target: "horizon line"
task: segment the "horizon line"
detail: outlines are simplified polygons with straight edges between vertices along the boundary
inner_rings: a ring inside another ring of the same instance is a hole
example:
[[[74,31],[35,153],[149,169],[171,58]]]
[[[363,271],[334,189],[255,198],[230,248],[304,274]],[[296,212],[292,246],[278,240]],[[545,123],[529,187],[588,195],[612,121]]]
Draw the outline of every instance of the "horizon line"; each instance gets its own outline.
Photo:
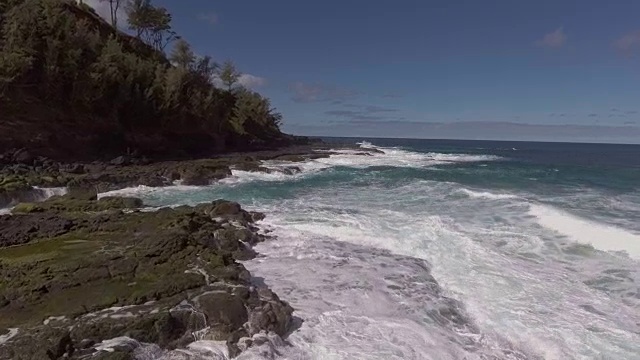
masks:
[[[450,138],[424,138],[402,137],[390,137],[368,136],[340,136],[318,135],[308,135],[298,134],[295,136],[305,136],[311,138],[322,138],[345,139],[369,139],[392,140],[424,140],[447,141],[481,141],[502,142],[507,143],[507,142],[530,143],[549,143],[555,144],[560,143],[594,145],[619,145],[640,146],[640,139],[638,143],[626,143],[622,142],[614,143],[610,142],[584,141],[565,141],[543,140],[506,140],[484,139],[472,139]]]

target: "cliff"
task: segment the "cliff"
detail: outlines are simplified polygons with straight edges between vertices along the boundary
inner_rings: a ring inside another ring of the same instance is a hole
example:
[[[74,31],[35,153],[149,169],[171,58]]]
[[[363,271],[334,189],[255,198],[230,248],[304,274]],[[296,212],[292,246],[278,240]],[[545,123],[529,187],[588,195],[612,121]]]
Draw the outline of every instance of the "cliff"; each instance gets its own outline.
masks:
[[[213,65],[206,59],[192,56],[183,65],[173,66],[165,54],[135,37],[115,29],[86,6],[79,5],[72,1],[48,0],[12,0],[0,5],[0,154],[12,149],[27,148],[32,155],[67,161],[106,159],[125,154],[145,155],[151,158],[182,158],[209,155],[233,151],[259,150],[287,145],[300,140],[279,132],[280,116],[272,110],[267,99],[247,89],[223,90],[214,87],[212,79]]]

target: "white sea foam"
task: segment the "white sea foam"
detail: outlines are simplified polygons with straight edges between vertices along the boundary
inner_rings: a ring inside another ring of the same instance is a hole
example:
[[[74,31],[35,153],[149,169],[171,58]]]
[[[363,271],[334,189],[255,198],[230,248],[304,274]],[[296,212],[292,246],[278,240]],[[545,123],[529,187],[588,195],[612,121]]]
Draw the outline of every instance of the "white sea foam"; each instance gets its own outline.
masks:
[[[342,166],[358,168],[365,168],[375,166],[409,167],[420,168],[451,163],[466,162],[494,161],[500,159],[499,157],[487,155],[453,154],[429,153],[420,153],[394,148],[377,148],[385,152],[383,154],[377,153],[372,153],[371,156],[365,156],[358,154],[362,151],[344,151],[337,155],[333,155],[328,158],[314,160],[317,162],[325,165],[329,167],[338,166]],[[362,150],[366,151],[366,148]]]
[[[386,153],[364,156],[348,150],[327,158],[298,163],[266,162],[265,167],[300,166],[300,175],[234,173],[234,177],[205,189],[218,189],[231,199],[250,199],[242,205],[269,214],[264,223],[277,237],[256,247],[263,256],[244,263],[254,276],[261,278],[285,300],[291,302],[303,323],[288,337],[292,347],[270,340],[262,350],[250,349],[241,355],[242,359],[551,359],[638,359],[640,351],[640,304],[635,300],[640,272],[634,259],[593,251],[576,256],[571,247],[584,236],[580,229],[602,234],[600,224],[563,213],[536,213],[537,203],[528,195],[471,190],[454,183],[420,180],[394,185],[370,181],[367,186],[314,182],[314,186],[280,199],[257,192],[245,195],[249,187],[236,184],[272,181],[268,187],[288,189],[293,183],[335,166],[352,169],[360,182],[379,175],[361,170],[373,166],[428,168],[441,163],[496,160],[482,155],[442,155],[413,153],[402,149],[378,148]],[[175,188],[146,191],[145,196],[170,203],[195,201],[202,196],[202,189]],[[464,316],[460,321],[446,321],[436,315],[435,311]],[[629,231],[609,228],[604,235],[629,236]],[[179,193],[174,198],[164,191]],[[432,281],[430,269],[439,286]]]
[[[491,200],[518,199],[518,196],[511,194],[497,194],[489,192],[481,191],[475,191],[463,188],[459,191],[471,198],[487,199]]]
[[[350,149],[332,150],[333,154],[327,158],[313,159],[301,162],[273,161],[263,161],[261,165],[275,171],[269,172],[254,172],[232,169],[232,175],[208,186],[188,186],[177,183],[171,186],[163,187],[149,187],[144,185],[111,191],[98,194],[98,198],[109,196],[139,196],[168,193],[187,192],[193,192],[203,188],[210,188],[214,189],[221,186],[228,186],[256,182],[281,182],[303,179],[328,169],[341,166],[345,167],[361,169],[377,166],[422,168],[457,162],[479,162],[499,160],[501,158],[490,155],[447,154],[433,153],[418,153],[395,148],[387,148],[377,147],[367,143],[361,144],[362,150]],[[296,167],[301,170],[293,174],[284,174],[282,169]],[[368,148],[373,148],[385,153],[371,152],[371,156],[361,155]]]
[[[98,199],[106,197],[115,196],[120,196],[125,197],[130,196],[132,197],[157,193],[164,193],[181,192],[192,191],[200,189],[202,187],[197,186],[175,185],[163,187],[151,187],[143,185],[140,185],[135,187],[131,187],[100,193],[97,195]]]
[[[34,187],[34,190],[31,195],[29,200],[24,201],[44,201],[54,196],[59,196],[63,195],[67,193],[67,187],[46,188],[38,187]],[[9,207],[7,208],[0,208],[0,215],[10,215],[13,207]]]
[[[35,187],[33,188],[42,193],[40,201],[43,201],[51,197],[56,196],[60,196],[65,195],[68,191],[66,187],[45,188],[39,187]]]
[[[640,234],[635,234],[627,230],[617,227],[599,223],[576,216],[550,206],[535,204],[531,204],[529,213],[537,218],[539,223],[544,226],[562,234],[577,242],[590,245],[597,249],[607,251],[624,251],[630,256],[640,260]]]
[[[0,335],[0,345],[1,345],[7,342],[13,338],[14,337],[18,335],[19,331],[19,329],[17,328],[9,328],[7,333],[3,335]]]
[[[562,245],[551,231],[540,227],[529,212],[529,204],[525,199],[509,198],[474,202],[453,201],[446,195],[460,192],[460,185],[449,183],[417,181],[399,188],[353,188],[347,184],[338,188],[319,188],[301,197],[258,207],[269,214],[265,222],[271,225],[277,240],[259,245],[257,250],[267,256],[246,263],[253,274],[262,277],[285,299],[290,300],[305,323],[290,339],[295,345],[288,358],[377,358],[401,358],[414,359],[434,357],[441,359],[507,358],[505,352],[518,359],[592,359],[600,354],[615,358],[633,359],[639,348],[629,343],[629,339],[640,340],[637,311],[613,298],[590,285],[593,277],[599,283],[597,272],[628,268],[633,265],[622,259],[596,259],[584,264],[568,259],[559,249]],[[447,294],[462,301],[478,328],[476,332],[455,328],[450,329],[449,338],[466,339],[451,343],[439,337],[438,331],[419,321],[421,312],[440,300],[420,278],[420,271],[406,264],[402,255],[429,260],[435,277]],[[390,289],[378,281],[395,277],[405,279]],[[387,249],[389,258],[378,260],[384,256],[371,249]],[[567,272],[567,264],[579,270]],[[370,250],[355,250],[351,244]],[[419,292],[411,286],[421,283]],[[417,297],[421,305],[412,305]],[[404,339],[400,346],[394,339]],[[339,240],[349,243],[340,247]],[[626,291],[634,289],[631,282]]]
[[[114,352],[116,347],[128,347],[133,349],[141,346],[140,342],[128,337],[124,336],[105,340],[95,346],[95,349],[99,351]]]
[[[277,233],[280,238],[276,244],[261,244],[257,249],[267,257],[246,264],[252,272],[259,275],[269,274],[265,281],[296,308],[296,315],[304,320],[300,329],[292,334],[287,340],[295,346],[280,350],[286,359],[463,359],[477,359],[493,355],[503,359],[525,359],[513,349],[492,349],[484,347],[480,339],[488,340],[470,323],[463,319],[458,322],[438,315],[463,311],[456,302],[441,296],[437,285],[423,260],[394,254],[389,251],[334,241],[331,237],[315,236],[306,231],[299,231],[294,228],[278,228]],[[509,356],[503,350],[515,351]]]

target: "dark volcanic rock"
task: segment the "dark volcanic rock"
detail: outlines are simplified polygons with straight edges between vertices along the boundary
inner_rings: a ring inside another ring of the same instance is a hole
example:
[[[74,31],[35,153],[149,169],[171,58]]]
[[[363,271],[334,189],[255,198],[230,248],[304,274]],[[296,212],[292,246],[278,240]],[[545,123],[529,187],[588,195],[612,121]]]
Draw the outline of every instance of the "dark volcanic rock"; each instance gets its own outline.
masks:
[[[243,162],[236,165],[235,164],[235,169],[242,171],[253,172],[258,172],[271,173],[273,170],[260,165],[260,163],[256,161],[250,161],[248,162]]]
[[[84,165],[76,163],[72,164],[70,164],[64,167],[63,168],[62,170],[67,173],[74,174],[84,174],[86,171]]]
[[[49,214],[38,214],[38,215],[21,218],[17,218],[10,215],[0,216],[0,244],[0,248],[3,247],[24,244],[36,239],[51,238],[61,235],[70,231],[76,226],[78,220],[67,219]]]
[[[118,166],[122,166],[130,164],[131,162],[128,156],[118,156],[110,161],[109,163],[112,165]]]
[[[292,175],[298,173],[300,173],[302,170],[297,166],[290,166],[283,169],[282,172],[288,175]]]
[[[241,328],[248,320],[249,315],[243,299],[238,296],[222,291],[214,291],[205,293],[197,297],[195,301],[197,308],[201,310],[206,317],[208,325],[216,328],[211,340],[226,340],[230,333]]]
[[[94,189],[74,188],[69,188],[67,195],[66,193],[67,198],[75,200],[79,200],[90,201],[97,200],[97,193]]]
[[[290,324],[292,308],[269,290],[251,286],[249,272],[235,259],[248,259],[256,256],[249,246],[263,240],[251,223],[261,215],[247,212],[236,203],[220,200],[194,207],[167,208],[154,212],[123,213],[120,209],[143,206],[139,199],[114,197],[95,200],[92,192],[73,192],[67,196],[54,197],[42,203],[18,205],[15,216],[0,216],[0,278],[4,279],[0,301],[0,328],[21,328],[19,334],[0,347],[0,358],[23,359],[45,359],[80,358],[93,354],[93,358],[128,358],[139,342],[152,343],[166,349],[183,347],[194,340],[193,333],[199,332],[201,338],[227,341],[231,353],[237,354],[239,339],[263,331],[272,331],[284,336]],[[95,346],[105,340],[123,336],[134,339],[111,352],[95,353]]]
[[[231,175],[231,170],[227,167],[219,167],[197,166],[192,166],[194,167],[189,167],[183,170],[180,176],[184,185],[189,185],[202,186],[209,185],[213,181],[221,179]]]
[[[13,156],[13,161],[17,163],[28,164],[32,164],[34,159],[34,157],[28,150],[24,149],[19,149],[21,150],[16,151]]]
[[[104,197],[95,201],[96,196],[94,192],[88,191],[71,192],[71,193],[63,196],[54,196],[43,202],[37,203],[21,203],[16,205],[12,210],[12,214],[26,214],[47,212],[52,213],[85,212],[98,212],[114,210],[135,209],[143,206],[141,199],[126,197]]]

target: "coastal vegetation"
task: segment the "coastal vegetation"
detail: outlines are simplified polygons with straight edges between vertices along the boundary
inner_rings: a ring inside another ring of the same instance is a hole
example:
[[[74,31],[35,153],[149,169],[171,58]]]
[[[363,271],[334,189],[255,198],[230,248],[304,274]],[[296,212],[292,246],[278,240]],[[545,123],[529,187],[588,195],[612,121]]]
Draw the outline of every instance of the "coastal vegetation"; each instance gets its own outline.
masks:
[[[218,63],[209,56],[196,54],[187,41],[179,36],[173,28],[171,15],[167,9],[155,6],[150,0],[107,0],[111,9],[111,19],[104,20],[88,5],[69,0],[0,0],[0,152],[15,148],[27,148],[33,153],[53,158],[77,160],[130,153],[138,153],[150,156],[194,156],[231,151],[253,150],[287,144],[295,139],[280,132],[281,115],[274,110],[266,98],[240,84],[241,74],[231,62]]]

